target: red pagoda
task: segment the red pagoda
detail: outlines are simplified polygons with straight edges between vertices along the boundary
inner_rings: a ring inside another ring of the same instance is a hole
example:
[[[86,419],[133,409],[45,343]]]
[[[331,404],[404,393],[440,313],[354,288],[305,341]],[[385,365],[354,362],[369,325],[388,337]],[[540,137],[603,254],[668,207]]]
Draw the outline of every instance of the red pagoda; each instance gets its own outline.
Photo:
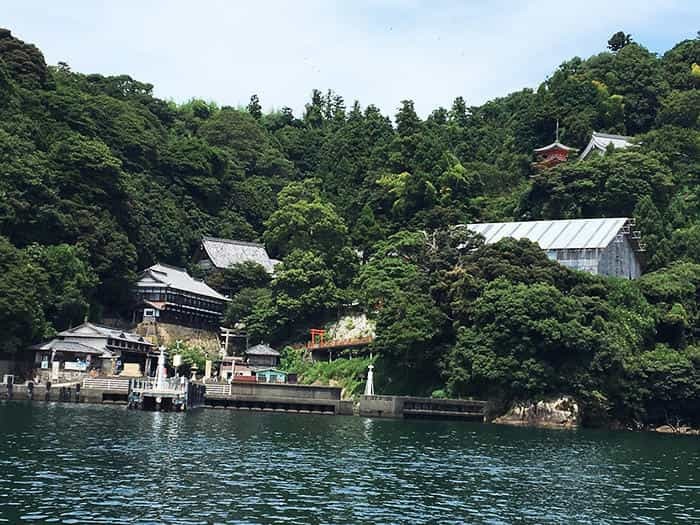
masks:
[[[569,147],[559,142],[559,126],[557,121],[556,134],[556,138],[555,142],[543,147],[534,150],[536,161],[532,166],[539,170],[551,168],[559,164],[568,160],[569,155],[573,152],[577,151],[576,148]]]

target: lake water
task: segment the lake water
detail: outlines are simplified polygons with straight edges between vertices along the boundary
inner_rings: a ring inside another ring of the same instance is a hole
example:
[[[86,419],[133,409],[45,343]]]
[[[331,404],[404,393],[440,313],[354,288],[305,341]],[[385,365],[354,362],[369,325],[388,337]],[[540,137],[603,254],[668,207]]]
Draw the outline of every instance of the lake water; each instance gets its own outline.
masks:
[[[117,406],[0,402],[0,523],[160,523],[179,524],[256,523],[340,524],[371,523],[513,523],[552,524],[700,523],[700,438],[620,432],[538,430],[455,422],[374,420],[352,417],[246,413],[224,410],[199,410],[184,414],[136,412]]]

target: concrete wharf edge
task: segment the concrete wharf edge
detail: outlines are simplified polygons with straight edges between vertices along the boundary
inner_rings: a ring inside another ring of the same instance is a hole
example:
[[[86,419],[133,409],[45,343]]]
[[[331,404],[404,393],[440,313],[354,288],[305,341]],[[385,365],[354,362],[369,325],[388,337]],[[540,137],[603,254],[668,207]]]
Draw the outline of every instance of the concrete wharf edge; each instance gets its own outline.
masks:
[[[235,383],[224,385],[223,391],[205,394],[205,408],[225,408],[238,410],[301,413],[316,413],[338,415],[357,415],[376,418],[412,418],[457,419],[483,422],[487,403],[479,400],[447,399],[426,398],[410,396],[360,396],[357,406],[350,400],[341,400],[341,388],[325,386],[253,383]],[[78,398],[73,387],[68,398],[61,398],[59,388],[52,386],[49,401],[57,401],[102,404],[127,404],[128,391],[124,389],[110,389],[82,388]],[[26,385],[13,385],[13,400],[29,400],[29,394]],[[47,398],[45,385],[36,385],[33,394],[33,401],[43,401]],[[8,398],[7,386],[0,384],[0,400]]]

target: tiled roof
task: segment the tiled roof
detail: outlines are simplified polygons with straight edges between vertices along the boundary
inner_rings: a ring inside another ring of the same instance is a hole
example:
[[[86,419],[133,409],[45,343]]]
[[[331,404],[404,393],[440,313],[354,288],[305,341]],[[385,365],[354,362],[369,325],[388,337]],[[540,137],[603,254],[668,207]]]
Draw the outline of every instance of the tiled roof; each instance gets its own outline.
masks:
[[[576,148],[569,147],[557,141],[545,146],[540,148],[536,148],[533,152],[540,153],[555,149],[562,149],[566,151],[575,151]]]
[[[151,343],[146,340],[141,336],[137,334],[121,330],[113,327],[109,327],[93,323],[87,322],[78,326],[62,331],[57,335],[62,338],[93,338],[98,337],[118,339],[136,343],[145,344],[151,346]]]
[[[202,281],[191,277],[184,269],[177,267],[158,263],[143,271],[137,284],[138,287],[151,287],[159,285],[207,297],[224,301],[228,301],[228,298],[217,292]]]
[[[268,345],[264,344],[259,344],[252,347],[245,351],[246,355],[269,356],[278,356],[281,354],[272,348]]]
[[[611,145],[616,149],[624,149],[633,145],[631,137],[627,136],[601,133],[593,131],[591,139],[579,158],[584,159],[588,157],[593,150],[597,150],[602,152],[606,151],[608,146]]]
[[[54,339],[46,343],[40,343],[29,348],[35,350],[66,352],[99,355],[104,355],[111,356],[110,351],[104,351],[82,343],[71,341],[66,341],[59,339]]]
[[[270,258],[263,244],[210,237],[204,237],[202,241],[202,247],[214,266],[221,269],[227,268],[233,265],[249,261],[255,262],[263,266],[269,273],[273,272],[274,266],[280,262]]]
[[[488,245],[507,237],[519,239],[524,238],[536,243],[544,250],[604,248],[609,245],[628,222],[629,218],[601,218],[595,219],[557,220],[519,222],[468,224],[469,230],[481,234]]]

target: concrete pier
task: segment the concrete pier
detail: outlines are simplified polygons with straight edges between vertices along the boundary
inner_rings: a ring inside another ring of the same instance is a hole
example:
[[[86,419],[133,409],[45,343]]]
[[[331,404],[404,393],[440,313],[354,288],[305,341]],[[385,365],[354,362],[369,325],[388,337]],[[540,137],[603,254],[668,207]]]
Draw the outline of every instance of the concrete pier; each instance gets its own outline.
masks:
[[[334,415],[354,415],[354,401],[341,400],[341,389],[337,387],[241,382],[213,383],[205,384],[190,382],[188,388],[198,388],[198,403],[207,408],[252,411],[311,413]],[[367,417],[453,419],[484,422],[487,402],[477,400],[424,398],[408,396],[392,396],[375,395],[359,397],[359,415]],[[30,388],[26,385],[14,385],[11,391],[4,385],[0,385],[0,399],[94,403],[108,403],[125,404],[136,401],[130,388],[130,380],[117,378],[84,379],[80,384],[52,386],[49,391],[44,384]]]
[[[205,406],[216,408],[228,408],[242,410],[329,414],[330,415],[353,415],[353,401],[341,401],[341,388],[335,387],[241,382],[234,382],[230,384],[206,384]]]
[[[359,411],[360,416],[374,417],[407,418],[456,419],[484,422],[486,401],[454,399],[427,398],[407,396],[385,396],[376,395],[372,396],[360,396]]]
[[[159,380],[155,378],[133,379],[129,382],[128,399],[128,407],[136,409],[158,411],[183,411],[203,406],[204,400],[205,386],[199,383],[191,382],[182,376],[172,378],[163,378]]]

